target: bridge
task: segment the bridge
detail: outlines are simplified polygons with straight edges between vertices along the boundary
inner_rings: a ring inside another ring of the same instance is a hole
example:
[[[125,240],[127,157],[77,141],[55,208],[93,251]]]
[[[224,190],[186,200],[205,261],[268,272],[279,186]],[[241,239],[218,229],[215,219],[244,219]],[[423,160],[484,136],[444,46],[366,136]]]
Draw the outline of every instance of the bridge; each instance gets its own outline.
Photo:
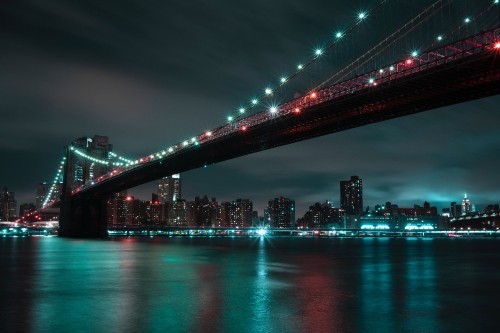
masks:
[[[447,43],[433,43],[426,51],[413,53],[368,71],[347,77],[339,75],[337,80],[330,84],[322,84],[298,97],[268,108],[251,113],[242,107],[238,115],[228,117],[227,122],[214,129],[173,145],[162,151],[151,154],[137,160],[129,160],[114,154],[115,162],[110,162],[110,153],[106,149],[100,156],[90,155],[78,145],[69,145],[56,177],[64,175],[61,202],[55,199],[50,203],[61,204],[60,227],[59,235],[69,237],[101,237],[107,235],[106,203],[111,196],[118,192],[167,176],[265,150],[373,123],[499,94],[500,90],[500,27],[496,26]],[[69,161],[75,158],[86,158],[103,168],[93,180],[75,187],[70,177],[74,172]],[[299,67],[293,75],[283,78],[276,90],[297,75],[336,43],[336,40],[323,50],[317,49],[314,57]],[[338,39],[357,27],[362,19],[361,15],[356,23],[344,33],[337,35]],[[425,17],[426,11],[437,9],[429,7],[415,18]],[[264,98],[275,92],[269,87],[265,92]],[[260,101],[256,99],[251,101],[248,110]]]

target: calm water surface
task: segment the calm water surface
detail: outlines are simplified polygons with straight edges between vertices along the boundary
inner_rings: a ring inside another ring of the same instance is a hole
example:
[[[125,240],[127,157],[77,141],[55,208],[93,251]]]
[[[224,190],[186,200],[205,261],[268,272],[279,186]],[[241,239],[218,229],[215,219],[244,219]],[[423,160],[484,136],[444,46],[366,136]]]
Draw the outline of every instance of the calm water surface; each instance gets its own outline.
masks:
[[[385,238],[345,239],[257,238],[121,238],[105,240],[76,240],[53,237],[32,237],[28,238],[0,238],[0,332],[366,332],[497,332],[500,325],[500,239],[397,239]]]

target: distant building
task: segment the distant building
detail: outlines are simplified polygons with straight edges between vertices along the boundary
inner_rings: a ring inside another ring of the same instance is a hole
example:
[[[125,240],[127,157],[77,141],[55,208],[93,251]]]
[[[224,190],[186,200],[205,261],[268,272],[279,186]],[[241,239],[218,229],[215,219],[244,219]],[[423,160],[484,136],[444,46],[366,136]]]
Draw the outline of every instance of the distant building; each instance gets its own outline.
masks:
[[[450,213],[451,217],[458,217],[462,215],[461,211],[461,205],[458,205],[457,202],[451,202],[451,206]]]
[[[30,213],[31,212],[35,211],[36,209],[35,205],[32,203],[24,203],[20,205],[19,212],[19,216],[21,217],[26,215]]]
[[[229,227],[230,225],[230,209],[231,203],[229,202],[222,202],[218,205],[216,215],[216,227]]]
[[[339,228],[345,228],[345,211],[340,208],[334,208],[329,201],[322,203],[317,202],[313,205],[309,207],[309,209],[299,221],[297,227],[308,228],[328,228],[332,227]]]
[[[102,163],[91,160],[81,155],[84,154],[100,161],[108,161],[110,157],[109,154],[112,150],[112,146],[109,142],[108,137],[96,135],[92,138],[88,137],[82,137],[74,140],[71,144],[66,167],[67,173],[65,177],[68,186],[68,190],[73,190],[83,185],[90,185],[94,183],[94,180],[108,173],[112,165],[111,163]]]
[[[166,213],[165,204],[160,201],[157,194],[153,193],[151,201],[147,203],[146,212],[146,223],[149,225],[161,225],[166,224]]]
[[[340,208],[346,211],[346,214],[351,215],[361,215],[363,212],[363,190],[362,179],[357,176],[351,176],[350,180],[340,182]]]
[[[9,191],[4,187],[2,191],[0,191],[0,221],[14,221],[17,217],[17,202],[15,199],[15,193]]]
[[[172,202],[167,202],[167,209],[168,213],[167,224],[171,226],[187,226],[187,205],[186,200],[180,199]]]
[[[37,210],[43,207],[43,204],[46,200],[52,185],[46,182],[42,182],[37,185],[36,191],[35,204]],[[62,190],[62,172],[60,178],[57,182],[51,195],[51,199],[50,197],[47,201],[48,204],[51,200],[58,201],[60,197]]]
[[[167,202],[171,203],[182,198],[181,193],[181,183],[180,174],[174,174],[174,175],[161,178],[158,182],[158,194],[160,202]]]
[[[252,223],[253,202],[248,199],[238,199],[230,203],[229,210],[229,227],[251,227]]]
[[[268,219],[271,227],[276,228],[291,228],[295,227],[295,201],[288,198],[280,197],[269,200],[267,208]]]
[[[472,207],[470,201],[467,197],[467,194],[465,194],[461,204],[461,215],[467,215],[471,213],[472,211]]]

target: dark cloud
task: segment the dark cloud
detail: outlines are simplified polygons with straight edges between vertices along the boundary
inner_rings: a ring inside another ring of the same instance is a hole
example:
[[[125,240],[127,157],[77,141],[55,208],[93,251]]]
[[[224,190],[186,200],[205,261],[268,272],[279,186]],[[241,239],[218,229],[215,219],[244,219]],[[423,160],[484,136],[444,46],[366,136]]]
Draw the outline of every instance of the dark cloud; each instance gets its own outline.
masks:
[[[0,185],[16,191],[19,201],[33,201],[35,183],[52,178],[64,145],[77,137],[97,134],[109,136],[116,151],[134,158],[145,155],[220,124],[226,115],[284,73],[291,73],[299,60],[306,58],[313,48],[323,45],[336,29],[346,28],[356,12],[374,5],[377,1],[253,1],[99,1],[71,2],[59,0],[33,1],[7,1],[0,6],[2,51],[0,55],[0,154]],[[282,195],[296,199],[300,214],[315,201],[331,200],[339,204],[339,181],[356,173],[364,179],[366,205],[390,201],[404,205],[428,201],[447,205],[467,191],[476,203],[498,202],[500,197],[498,170],[500,166],[499,97],[484,99],[363,127],[255,154],[184,174],[184,195],[189,198],[206,194],[225,201],[245,196],[252,199],[261,211],[268,199]],[[366,29],[358,32],[315,66],[297,82],[292,82],[276,99],[281,102],[298,92],[307,91],[350,62],[353,54],[361,54],[432,1],[410,1],[390,4],[386,15],[368,20]],[[457,20],[468,10],[486,7],[490,1],[469,2],[457,5],[439,20]],[[399,46],[406,51],[435,32],[429,28]],[[133,191],[145,199],[154,188],[151,183]],[[437,21],[427,27],[435,28],[440,25]],[[385,65],[379,61],[369,66]]]

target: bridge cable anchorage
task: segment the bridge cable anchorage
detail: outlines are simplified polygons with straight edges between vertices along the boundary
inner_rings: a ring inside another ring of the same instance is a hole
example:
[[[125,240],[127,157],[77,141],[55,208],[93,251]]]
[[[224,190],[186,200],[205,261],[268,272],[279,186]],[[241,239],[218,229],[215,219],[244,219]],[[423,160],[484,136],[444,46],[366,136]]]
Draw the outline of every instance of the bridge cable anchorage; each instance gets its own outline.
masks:
[[[60,163],[53,181],[48,193],[47,193],[42,204],[42,208],[45,208],[48,204],[52,202],[52,195],[54,194],[56,185],[60,183],[60,179],[63,174],[63,168],[66,161],[66,157],[62,157]]]

